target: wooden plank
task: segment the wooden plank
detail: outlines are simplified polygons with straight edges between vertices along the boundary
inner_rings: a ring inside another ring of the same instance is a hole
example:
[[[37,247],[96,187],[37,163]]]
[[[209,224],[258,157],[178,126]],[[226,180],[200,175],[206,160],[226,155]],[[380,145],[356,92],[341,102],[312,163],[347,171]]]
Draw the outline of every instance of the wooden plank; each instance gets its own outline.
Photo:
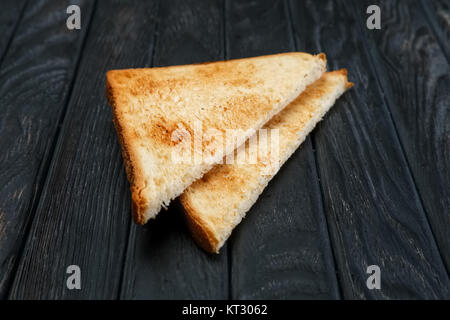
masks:
[[[52,1],[42,1],[38,3],[33,3],[26,7],[20,24],[17,28],[4,59],[0,73],[0,147],[2,151],[0,155],[0,179],[2,183],[0,187],[0,297],[4,299],[10,286],[30,223],[33,218],[33,209],[42,189],[60,122],[63,116],[81,49],[85,36],[86,28],[76,32],[69,31],[65,24],[67,6],[63,3]],[[85,26],[88,24],[94,3],[82,0],[77,2],[83,10]],[[7,1],[8,9],[13,10],[13,5]],[[1,16],[5,15],[2,8]]]
[[[0,42],[0,67],[7,49],[14,35],[15,31],[22,16],[23,9],[26,3],[26,0],[2,0],[2,10],[0,10],[0,35],[1,33]]]
[[[155,1],[129,1],[98,1],[64,122],[51,165],[46,183],[12,288],[10,299],[113,299],[118,297],[126,245],[130,222],[130,207],[129,188],[125,175],[120,149],[112,123],[112,114],[105,98],[105,72],[110,69],[148,65],[152,52],[156,5]],[[81,290],[68,290],[66,286],[67,275],[66,270],[69,265],[78,265],[81,270]],[[48,62],[54,64],[54,59]]]
[[[395,298],[448,298],[450,285],[444,266],[419,199],[392,122],[368,60],[361,35],[358,31],[360,20],[347,1],[325,1],[292,2],[295,32],[298,39],[308,43],[311,51],[322,50],[327,54],[330,68],[348,67],[350,77],[355,83],[355,87],[340,100],[313,135],[326,214],[344,297],[353,299],[376,298],[380,299]],[[370,290],[365,284],[369,276],[366,272],[369,265],[378,265],[381,270],[381,290]],[[365,10],[359,13],[365,16]],[[401,43],[404,38],[397,38]]]
[[[446,263],[447,271],[450,272],[450,147],[450,92],[450,66],[437,41],[421,13],[422,7],[416,2],[400,0],[394,2],[384,1],[380,3],[383,14],[383,29],[375,32],[363,29],[363,37],[368,39],[368,45],[378,79],[391,113],[416,184],[440,251]],[[354,2],[356,10],[368,2]]]
[[[226,250],[219,255],[212,255],[204,252],[196,246],[183,222],[183,217],[179,208],[174,203],[167,212],[161,212],[155,220],[150,222],[145,227],[132,225],[126,262],[121,299],[223,299],[228,297],[228,267]],[[159,15],[160,21],[157,45],[155,49],[154,66],[192,63],[223,59],[222,17],[223,18],[221,1],[174,0],[176,1],[162,1]]]
[[[420,0],[421,8],[418,10],[425,14],[428,23],[435,34],[439,43],[447,58],[447,61],[450,61],[450,2],[447,0],[436,0],[430,1],[424,0]],[[417,4],[412,4],[417,8]]]
[[[234,231],[228,243],[232,257],[232,299],[288,299],[305,298],[309,299],[338,298],[339,293],[321,200],[311,140],[307,139],[303,145],[283,167],[265,190],[242,223]],[[226,8],[226,30],[227,58],[237,58],[295,50],[287,8],[285,1],[228,1]]]

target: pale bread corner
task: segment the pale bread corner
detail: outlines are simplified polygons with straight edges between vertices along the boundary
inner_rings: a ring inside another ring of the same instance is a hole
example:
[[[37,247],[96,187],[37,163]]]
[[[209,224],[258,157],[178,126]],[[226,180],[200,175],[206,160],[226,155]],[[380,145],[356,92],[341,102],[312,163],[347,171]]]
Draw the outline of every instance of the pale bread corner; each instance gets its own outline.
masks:
[[[218,151],[214,154],[212,163],[188,164],[178,164],[171,162],[171,153],[176,144],[171,139],[171,134],[181,126],[192,134],[195,120],[201,121],[204,130],[216,129],[223,133],[226,129],[243,129],[246,133],[237,140],[237,147],[293,100],[311,83],[318,79],[326,71],[326,59],[324,53],[315,56],[304,53],[293,52],[282,54],[201,64],[155,68],[118,70],[109,71],[106,76],[106,96],[113,110],[114,122],[122,149],[123,156],[132,194],[132,214],[136,223],[143,224],[153,217],[173,199],[180,195],[191,183],[198,179],[224,157],[226,151]],[[224,150],[230,150],[231,145],[226,145]]]
[[[208,252],[217,253],[231,233],[254,203],[272,178],[278,172],[279,166],[268,175],[262,173],[267,167],[267,163],[258,158],[257,164],[223,164],[217,165],[201,179],[194,182],[180,197],[180,202],[184,210],[187,223],[193,237],[199,246]],[[347,71],[344,69],[326,73],[321,78],[311,85],[294,101],[271,119],[264,127],[268,129],[279,129],[280,152],[279,167],[290,157],[340,96],[354,85],[347,78]],[[240,151],[248,153],[250,148],[256,148],[255,144],[247,143],[246,148]]]

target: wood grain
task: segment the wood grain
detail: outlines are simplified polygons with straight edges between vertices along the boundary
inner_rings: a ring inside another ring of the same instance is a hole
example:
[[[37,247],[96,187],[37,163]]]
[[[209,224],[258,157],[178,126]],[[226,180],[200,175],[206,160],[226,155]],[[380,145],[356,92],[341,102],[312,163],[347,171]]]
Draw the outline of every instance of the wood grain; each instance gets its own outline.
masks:
[[[3,0],[1,5],[0,16],[0,32],[1,36],[0,39],[0,67],[8,47],[13,37],[21,18],[24,7],[26,3],[26,0]]]
[[[11,291],[10,299],[113,299],[118,297],[130,220],[130,207],[129,188],[125,175],[120,149],[112,123],[112,114],[105,98],[105,74],[107,70],[116,68],[145,66],[149,61],[152,52],[156,2],[114,1],[98,1],[80,64],[72,95],[50,168],[48,177]],[[81,290],[68,290],[66,286],[66,268],[70,265],[78,265],[81,269]]]
[[[392,122],[365,51],[358,23],[365,20],[359,19],[358,14],[365,16],[365,10],[357,13],[352,11],[347,1],[292,1],[295,34],[299,40],[305,41],[311,51],[322,50],[327,53],[330,68],[348,67],[350,77],[355,83],[355,87],[339,101],[313,135],[326,214],[344,297],[354,299],[449,298],[449,280],[425,215]],[[368,265],[378,265],[381,270],[381,290],[371,290],[365,285],[368,276],[366,272]],[[415,81],[403,77],[400,81]],[[396,38],[402,44],[403,38]]]
[[[296,299],[300,298],[317,299],[335,299],[340,296],[322,206],[313,152],[310,138],[303,145],[283,167],[271,182],[242,222],[234,231],[228,242],[232,259],[231,267],[232,283],[232,299]],[[228,1],[226,8],[226,30],[227,58],[237,58],[295,50],[287,8],[285,1]]]
[[[145,227],[132,225],[123,280],[121,299],[224,299],[228,297],[228,268],[226,251],[220,255],[212,255],[206,253],[196,246],[183,221],[183,216],[179,207],[174,203],[167,212],[161,212],[154,221],[150,221]],[[162,1],[159,16],[160,21],[157,45],[155,49],[154,65],[159,66],[200,62],[223,59],[222,14],[222,6],[220,1],[174,0],[176,1]]]
[[[450,66],[435,37],[421,13],[421,7],[415,2],[401,0],[393,2],[386,1],[380,2],[384,23],[381,32],[373,32],[363,29],[363,37],[368,39],[367,46],[372,58],[383,93],[392,116],[422,201],[441,253],[446,263],[447,271],[450,271],[450,114]],[[355,10],[364,5],[364,2],[355,2]]]
[[[0,298],[25,299],[188,299],[333,298],[361,299],[450,298],[450,239],[449,112],[450,96],[448,0],[381,1],[383,30],[370,31],[365,28],[366,8],[371,1],[294,0],[278,1],[208,1],[192,0],[116,1],[34,1],[18,0],[2,0],[0,16],[0,174]],[[134,225],[130,218],[130,194],[111,113],[104,96],[104,72],[116,68],[172,65],[291,51],[326,52],[330,69],[346,67],[356,87],[344,95],[302,146],[282,168],[218,255],[206,254],[194,244],[184,224],[182,214],[176,203],[144,227]],[[82,11],[82,30],[69,32],[65,25],[67,5],[80,4]],[[82,290],[69,291],[66,287],[66,267],[73,264],[81,266]],[[366,267],[375,264],[381,267],[381,290],[368,290]]]
[[[417,4],[413,4],[415,8],[422,12],[427,19],[428,23],[435,34],[440,45],[446,56],[448,62],[450,63],[450,2],[447,0],[436,0],[430,1],[424,0],[420,0],[421,7],[417,8]]]
[[[2,151],[0,155],[0,179],[2,183],[0,187],[0,297],[6,297],[28,231],[28,227],[33,218],[33,210],[44,183],[59,123],[64,112],[70,91],[70,87],[85,35],[85,31],[71,32],[65,26],[66,8],[64,2],[42,1],[25,8],[24,15],[9,46],[0,71],[0,144]],[[86,14],[84,22],[88,23],[92,6],[87,0],[78,2]]]

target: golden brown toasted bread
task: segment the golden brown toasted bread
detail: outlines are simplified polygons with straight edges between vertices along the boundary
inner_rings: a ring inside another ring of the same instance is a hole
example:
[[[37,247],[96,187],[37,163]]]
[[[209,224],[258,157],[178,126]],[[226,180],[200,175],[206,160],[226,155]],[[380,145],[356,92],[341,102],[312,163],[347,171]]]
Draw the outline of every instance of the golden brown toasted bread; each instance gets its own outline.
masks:
[[[184,209],[189,227],[194,238],[199,245],[207,251],[217,253],[231,233],[234,228],[242,219],[257,199],[272,178],[278,171],[281,165],[290,157],[325,114],[333,105],[338,97],[353,85],[347,81],[347,73],[345,69],[337,71],[325,73],[321,78],[312,84],[296,99],[268,122],[264,127],[278,133],[278,156],[275,163],[265,154],[261,155],[261,148],[271,144],[267,139],[273,139],[271,134],[259,135],[257,139],[251,139],[244,148],[240,148],[237,153],[245,153],[245,159],[250,159],[250,154],[257,154],[257,161],[252,164],[245,161],[240,163],[217,165],[200,179],[191,184],[180,197],[180,201]]]
[[[128,178],[131,184],[133,217],[137,223],[144,224],[149,219],[155,217],[161,207],[167,206],[172,199],[178,196],[194,181],[198,179],[215,164],[220,162],[225,154],[241,144],[258,129],[293,100],[311,83],[320,78],[326,68],[326,60],[323,54],[315,56],[304,53],[293,52],[282,54],[201,64],[155,68],[119,70],[112,70],[107,73],[107,97],[113,109],[114,121],[122,148]],[[234,141],[226,142],[223,148],[219,148],[219,142],[209,141],[201,142],[200,150],[196,149],[192,151],[195,159],[199,153],[211,152],[211,160],[189,163],[173,161],[174,150],[180,146],[177,136],[179,130],[193,136],[199,123],[203,131],[212,129],[222,132],[229,129],[241,129],[245,132]],[[216,148],[209,148],[211,143]]]

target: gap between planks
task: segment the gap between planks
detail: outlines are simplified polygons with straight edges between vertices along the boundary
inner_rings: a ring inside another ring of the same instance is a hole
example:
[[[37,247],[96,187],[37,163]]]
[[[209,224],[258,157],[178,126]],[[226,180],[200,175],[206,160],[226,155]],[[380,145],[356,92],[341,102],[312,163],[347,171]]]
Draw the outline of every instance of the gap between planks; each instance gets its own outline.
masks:
[[[343,295],[343,291],[342,286],[339,279],[336,275],[337,271],[337,266],[335,253],[331,242],[332,242],[330,234],[329,225],[327,217],[325,213],[323,190],[321,183],[320,174],[318,168],[318,161],[317,156],[315,153],[316,146],[315,145],[315,139],[312,139],[314,132],[313,130],[306,139],[311,141],[311,144],[313,153],[311,156],[313,159],[313,174],[319,182],[315,185],[318,193],[320,198],[320,211],[322,218],[325,223],[326,238],[324,240],[331,256],[332,266],[333,270],[335,271],[332,276],[332,281],[336,282],[337,292],[335,292],[338,299],[342,299]],[[287,11],[287,19],[289,27],[290,37],[293,42],[293,46],[295,50],[299,51],[299,46],[297,40],[295,36],[295,32],[293,20],[292,7],[290,4],[290,0],[284,0],[285,11]]]
[[[123,256],[122,266],[122,270],[120,275],[119,284],[119,288],[117,294],[117,299],[120,300],[124,297],[130,296],[129,292],[125,292],[124,285],[125,278],[127,271],[128,266],[127,265],[128,255],[132,252],[131,246],[135,246],[136,232],[137,226],[131,221],[128,232],[127,238],[126,249]],[[151,45],[151,54],[149,66],[153,68],[155,52],[156,44],[158,40],[159,31],[160,23],[160,13],[161,1],[164,0],[159,0],[157,4],[156,11],[156,16],[157,18],[153,32],[153,35]]]

